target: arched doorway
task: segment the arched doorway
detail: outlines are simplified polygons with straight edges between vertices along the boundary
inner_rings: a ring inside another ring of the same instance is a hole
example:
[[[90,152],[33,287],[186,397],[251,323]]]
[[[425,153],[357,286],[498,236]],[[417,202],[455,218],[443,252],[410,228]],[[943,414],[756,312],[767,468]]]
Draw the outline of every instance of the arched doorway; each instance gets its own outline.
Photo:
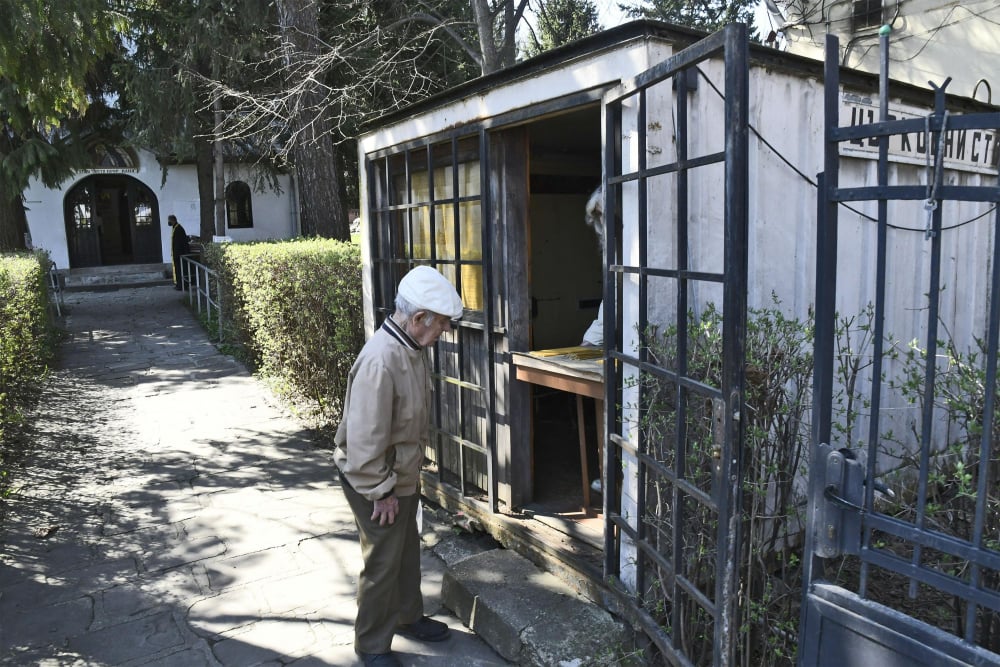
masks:
[[[163,261],[157,199],[151,189],[133,177],[120,174],[96,174],[84,178],[69,190],[64,201],[64,211],[70,267],[74,268],[92,266],[141,263],[159,263]]]

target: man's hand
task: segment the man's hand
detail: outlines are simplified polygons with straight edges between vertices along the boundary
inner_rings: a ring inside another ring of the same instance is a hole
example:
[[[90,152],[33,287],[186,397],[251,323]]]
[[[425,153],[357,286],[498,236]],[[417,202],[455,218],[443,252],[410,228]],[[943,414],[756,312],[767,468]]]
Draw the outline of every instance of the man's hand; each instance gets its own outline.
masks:
[[[378,521],[380,525],[393,524],[399,512],[399,507],[398,498],[393,494],[384,499],[374,501],[374,510],[370,520],[374,521]]]

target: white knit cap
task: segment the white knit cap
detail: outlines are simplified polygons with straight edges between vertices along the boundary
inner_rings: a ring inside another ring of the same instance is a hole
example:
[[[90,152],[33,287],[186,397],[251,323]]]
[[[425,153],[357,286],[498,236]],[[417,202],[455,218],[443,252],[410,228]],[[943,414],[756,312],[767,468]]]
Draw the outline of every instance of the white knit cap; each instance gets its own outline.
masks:
[[[398,294],[408,302],[420,310],[427,310],[453,319],[461,317],[463,313],[463,302],[452,284],[438,271],[428,266],[421,265],[414,268],[405,275],[399,285]]]

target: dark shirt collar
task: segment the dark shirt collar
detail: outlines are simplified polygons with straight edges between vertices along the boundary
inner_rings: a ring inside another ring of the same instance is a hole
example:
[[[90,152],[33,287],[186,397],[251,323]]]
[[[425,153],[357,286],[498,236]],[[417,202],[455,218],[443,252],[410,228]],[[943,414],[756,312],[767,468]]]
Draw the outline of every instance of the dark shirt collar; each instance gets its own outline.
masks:
[[[420,350],[421,348],[412,337],[401,328],[391,317],[387,317],[382,324],[382,328],[404,346],[412,350]]]

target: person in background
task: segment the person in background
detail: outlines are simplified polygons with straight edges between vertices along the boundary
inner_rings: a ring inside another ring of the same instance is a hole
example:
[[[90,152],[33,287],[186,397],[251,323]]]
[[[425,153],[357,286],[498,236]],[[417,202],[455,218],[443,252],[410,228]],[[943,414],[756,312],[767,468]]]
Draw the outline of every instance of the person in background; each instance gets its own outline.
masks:
[[[183,290],[182,280],[181,257],[190,253],[190,249],[189,238],[184,228],[178,221],[175,215],[168,215],[167,224],[171,229],[171,253],[173,268],[173,278],[175,290]]]
[[[585,221],[594,231],[597,236],[600,250],[600,260],[603,264],[606,250],[605,229],[603,210],[603,189],[599,186],[591,195],[585,207]],[[587,347],[603,347],[604,340],[603,331],[604,318],[603,311],[603,299],[600,304],[597,316],[583,335],[580,345]]]
[[[585,221],[594,231],[597,236],[600,252],[600,259],[603,265],[606,251],[605,219],[603,213],[603,189],[599,186],[591,195],[585,207]],[[599,306],[597,316],[583,334],[580,345],[584,347],[595,347],[599,348],[604,346],[604,323],[603,298]],[[591,490],[597,493],[603,493],[602,479],[598,478],[591,481]],[[598,422],[597,427],[602,428],[603,415],[598,414],[597,418]]]
[[[446,641],[450,634],[447,624],[425,617],[421,590],[420,547],[417,518],[420,497],[419,479],[424,449],[429,443],[431,392],[429,364],[425,348],[434,344],[444,331],[451,331],[451,320],[463,315],[463,302],[451,283],[441,274],[428,266],[417,266],[399,282],[394,311],[362,349],[349,374],[343,416],[336,433],[334,459],[344,491],[358,527],[364,565],[358,583],[358,610],[355,625],[355,649],[367,667],[397,667],[401,664],[390,648],[395,633],[428,642]]]
[[[599,306],[598,312],[596,317],[584,333],[580,345],[583,347],[603,347],[604,342],[603,333],[604,316],[603,311],[603,299]]]

